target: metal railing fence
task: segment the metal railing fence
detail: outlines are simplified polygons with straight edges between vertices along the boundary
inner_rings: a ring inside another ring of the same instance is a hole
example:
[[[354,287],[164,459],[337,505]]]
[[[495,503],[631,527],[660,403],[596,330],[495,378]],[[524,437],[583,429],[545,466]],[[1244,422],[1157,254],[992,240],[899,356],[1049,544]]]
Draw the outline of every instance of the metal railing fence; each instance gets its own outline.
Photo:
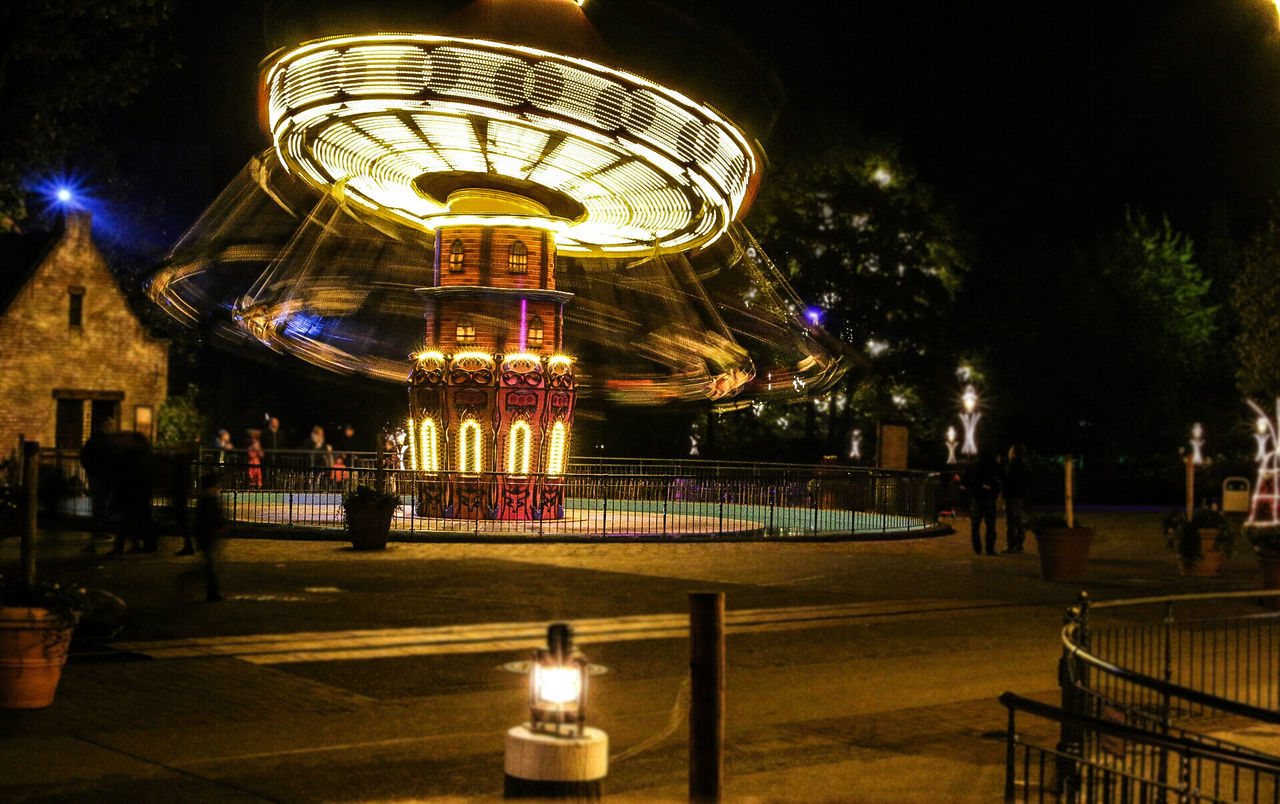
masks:
[[[1163,733],[1102,717],[1080,714],[1005,692],[999,700],[1007,708],[1005,802],[1252,802],[1280,802],[1280,758],[1221,743],[1207,743],[1192,735]],[[1082,744],[1048,747],[1018,728],[1017,713],[1021,712],[1047,722],[1061,733],[1085,734]]]
[[[1083,593],[1080,602],[1068,612],[1062,634],[1068,676],[1063,681],[1119,702],[1129,709],[1155,713],[1167,722],[1180,717],[1200,717],[1223,713],[1280,723],[1280,614],[1274,611],[1228,611],[1230,604],[1266,600],[1280,604],[1280,591],[1251,591],[1177,595],[1092,603]],[[1133,622],[1144,610],[1160,612],[1156,622]],[[1101,626],[1096,622],[1099,612],[1114,616]]]
[[[347,454],[352,465],[331,465],[333,455],[308,451],[280,451],[253,462],[243,450],[203,450],[198,461],[181,468],[182,455],[156,452],[154,504],[167,507],[173,498],[189,499],[201,474],[215,470],[221,479],[226,511],[237,522],[328,529],[343,527],[342,495],[361,485],[384,488],[402,498],[393,518],[393,532],[404,534],[508,534],[514,536],[706,536],[833,537],[920,530],[937,524],[937,475],[926,473],[840,467],[699,462],[658,464],[650,461],[573,464],[563,476],[413,472],[379,465],[374,453]],[[49,450],[41,457],[71,495],[84,494],[88,485],[74,453]],[[421,503],[433,491],[465,488],[481,512],[478,518],[462,517]],[[530,500],[554,500],[552,515],[520,519],[504,518],[503,507],[519,486]],[[174,489],[174,477],[186,487]]]

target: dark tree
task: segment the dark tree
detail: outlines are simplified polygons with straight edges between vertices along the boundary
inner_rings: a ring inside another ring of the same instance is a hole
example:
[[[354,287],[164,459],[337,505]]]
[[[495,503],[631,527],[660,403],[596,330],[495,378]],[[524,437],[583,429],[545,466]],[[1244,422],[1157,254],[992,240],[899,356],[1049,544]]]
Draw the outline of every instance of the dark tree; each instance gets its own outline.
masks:
[[[101,126],[109,113],[128,104],[168,60],[166,42],[157,35],[171,11],[171,0],[8,0],[0,5],[0,138],[0,231],[14,229],[27,214],[27,196],[36,180],[70,172],[87,163],[84,152],[94,150],[101,142]]]

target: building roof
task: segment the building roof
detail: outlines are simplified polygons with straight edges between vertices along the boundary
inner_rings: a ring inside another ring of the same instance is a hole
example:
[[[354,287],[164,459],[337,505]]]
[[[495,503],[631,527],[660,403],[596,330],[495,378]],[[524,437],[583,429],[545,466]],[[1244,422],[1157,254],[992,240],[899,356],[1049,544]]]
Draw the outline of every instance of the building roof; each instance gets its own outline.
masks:
[[[65,228],[61,221],[52,231],[42,232],[0,234],[0,315],[4,314],[22,289],[30,280],[64,233]]]

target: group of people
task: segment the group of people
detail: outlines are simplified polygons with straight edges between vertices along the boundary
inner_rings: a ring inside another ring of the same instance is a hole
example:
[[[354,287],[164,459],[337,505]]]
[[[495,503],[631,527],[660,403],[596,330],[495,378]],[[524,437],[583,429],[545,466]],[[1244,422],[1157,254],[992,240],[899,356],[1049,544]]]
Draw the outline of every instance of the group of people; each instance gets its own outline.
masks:
[[[1025,448],[1021,445],[1013,445],[1008,451],[1006,461],[1002,463],[995,451],[981,450],[977,460],[966,469],[959,482],[970,497],[971,541],[975,554],[996,555],[997,534],[996,527],[997,500],[1003,495],[1005,502],[1006,524],[1006,554],[1023,553],[1026,532],[1025,519],[1031,483],[1031,470],[1025,456]],[[980,532],[983,522],[986,526],[985,539]]]
[[[346,424],[337,439],[337,448],[326,439],[325,429],[318,425],[314,426],[305,440],[292,451],[307,454],[307,466],[313,469],[328,470],[316,476],[329,476],[338,481],[344,480],[347,469],[353,466],[358,446],[354,426]],[[278,417],[268,417],[267,425],[264,429],[252,428],[247,430],[243,450],[248,469],[248,483],[251,488],[261,489],[263,485],[263,466],[267,464],[273,454],[289,450],[289,442],[282,429]],[[224,428],[217,431],[213,444],[219,465],[227,463],[230,455],[237,450],[229,430]]]

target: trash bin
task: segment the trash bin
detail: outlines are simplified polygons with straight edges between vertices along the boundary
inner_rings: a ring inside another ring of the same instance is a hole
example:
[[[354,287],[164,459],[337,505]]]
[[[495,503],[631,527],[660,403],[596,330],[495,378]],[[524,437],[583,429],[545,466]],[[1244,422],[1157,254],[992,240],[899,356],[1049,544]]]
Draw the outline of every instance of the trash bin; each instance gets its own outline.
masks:
[[[1222,512],[1227,513],[1231,512],[1242,513],[1248,512],[1250,507],[1250,495],[1251,485],[1249,479],[1242,477],[1229,477],[1223,480],[1222,493]]]

